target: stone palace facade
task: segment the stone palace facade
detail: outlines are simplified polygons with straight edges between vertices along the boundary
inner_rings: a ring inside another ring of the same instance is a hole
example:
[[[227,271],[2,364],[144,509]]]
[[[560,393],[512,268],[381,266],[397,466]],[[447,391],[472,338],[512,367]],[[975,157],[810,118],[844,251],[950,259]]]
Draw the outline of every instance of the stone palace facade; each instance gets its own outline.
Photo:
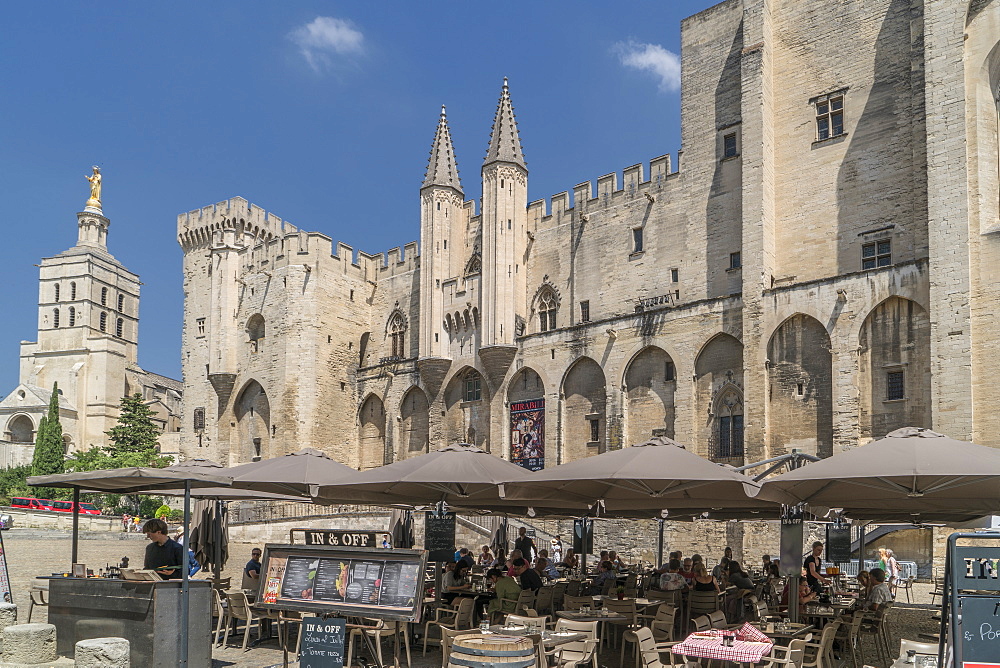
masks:
[[[320,233],[302,231],[238,197],[178,216],[178,238],[184,252],[183,407],[182,452],[231,464],[317,446],[350,466],[373,467],[461,440],[528,464],[550,466],[665,434],[720,462],[747,463],[794,449],[823,456],[913,424],[989,445],[1000,445],[1000,412],[988,408],[1000,326],[1000,200],[997,99],[1000,92],[1000,0],[727,0],[682,22],[682,150],[584,182],[544,200],[528,200],[528,171],[509,90],[504,81],[481,174],[483,193],[479,203],[465,199],[445,113],[440,115],[419,200],[420,240],[381,254],[359,252]]]

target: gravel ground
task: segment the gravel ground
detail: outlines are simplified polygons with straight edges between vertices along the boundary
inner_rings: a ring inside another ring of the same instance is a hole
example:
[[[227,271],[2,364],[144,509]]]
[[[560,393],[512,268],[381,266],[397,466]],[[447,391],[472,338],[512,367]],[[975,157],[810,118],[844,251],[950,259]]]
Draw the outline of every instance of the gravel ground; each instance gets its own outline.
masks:
[[[70,535],[57,532],[14,528],[2,534],[15,603],[19,605],[20,621],[26,621],[29,590],[36,576],[66,571],[70,567],[71,547]],[[890,645],[896,654],[900,636],[919,640],[918,633],[938,631],[938,623],[930,619],[934,611],[930,604],[931,585],[915,584],[913,592],[913,603],[898,602],[889,614],[889,625],[892,638]],[[99,534],[84,537],[79,544],[80,560],[95,570],[109,563],[116,563],[123,556],[128,556],[133,564],[141,565],[146,542],[142,534]],[[242,640],[241,634],[235,647],[215,648],[213,667],[256,668],[282,665],[282,654],[274,640],[245,652],[238,645]],[[234,583],[240,583],[242,570],[253,544],[231,544],[229,563],[222,576],[232,576]],[[412,650],[413,668],[435,668],[441,665],[440,651],[429,647],[427,656],[422,658],[419,644]],[[609,668],[619,668],[619,651],[611,648],[601,653],[600,664]],[[865,663],[883,668],[874,658],[872,646],[868,641]],[[46,609],[37,607],[32,622],[46,622]],[[391,645],[387,640],[384,647],[385,657],[391,656]]]

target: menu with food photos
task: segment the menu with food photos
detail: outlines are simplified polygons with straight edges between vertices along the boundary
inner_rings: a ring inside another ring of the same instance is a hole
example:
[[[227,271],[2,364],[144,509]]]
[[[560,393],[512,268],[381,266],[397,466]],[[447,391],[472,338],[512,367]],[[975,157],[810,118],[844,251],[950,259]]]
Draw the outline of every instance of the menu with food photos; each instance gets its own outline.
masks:
[[[422,600],[423,573],[426,565],[426,553],[421,550],[371,550],[355,548],[309,545],[266,545],[262,559],[263,589],[259,602],[259,607],[413,621],[419,619]]]

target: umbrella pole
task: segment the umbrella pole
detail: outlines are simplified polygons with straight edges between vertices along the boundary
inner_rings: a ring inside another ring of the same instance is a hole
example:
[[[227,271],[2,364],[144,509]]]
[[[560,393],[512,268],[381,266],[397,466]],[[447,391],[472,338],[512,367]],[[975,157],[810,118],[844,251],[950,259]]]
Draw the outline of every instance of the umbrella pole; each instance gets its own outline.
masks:
[[[658,568],[663,564],[664,542],[664,521],[662,518],[658,520],[658,529],[657,560],[655,566],[653,567]]]
[[[80,487],[73,487],[73,503],[72,526],[72,545],[71,554],[72,564],[78,563],[79,518],[79,509]],[[72,565],[70,571],[72,573]]]
[[[180,614],[180,622],[181,628],[179,666],[185,668],[188,664],[189,636],[189,579],[188,550],[190,539],[188,534],[190,521],[189,522],[191,494],[191,485],[190,480],[185,480],[183,530],[185,542],[183,546],[181,563],[182,575],[180,598],[181,607]]]
[[[219,540],[215,540],[213,547],[213,578],[217,583],[221,578],[221,545]],[[224,502],[220,500],[216,500],[216,519],[221,527],[222,517],[222,506]]]

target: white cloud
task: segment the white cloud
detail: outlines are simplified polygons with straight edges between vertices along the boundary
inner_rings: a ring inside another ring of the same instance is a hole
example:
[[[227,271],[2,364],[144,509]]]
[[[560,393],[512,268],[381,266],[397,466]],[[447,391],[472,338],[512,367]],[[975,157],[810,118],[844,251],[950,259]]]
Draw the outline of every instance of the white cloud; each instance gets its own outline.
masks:
[[[318,15],[313,21],[294,30],[289,37],[299,48],[302,54],[311,67],[318,72],[332,65],[332,56],[360,55],[364,50],[364,35],[348,20]]]
[[[681,69],[679,56],[657,44],[639,43],[631,40],[627,42],[621,42],[615,45],[615,50],[618,54],[622,64],[635,69],[649,71],[659,78],[659,87],[661,91],[675,91],[679,89]]]

